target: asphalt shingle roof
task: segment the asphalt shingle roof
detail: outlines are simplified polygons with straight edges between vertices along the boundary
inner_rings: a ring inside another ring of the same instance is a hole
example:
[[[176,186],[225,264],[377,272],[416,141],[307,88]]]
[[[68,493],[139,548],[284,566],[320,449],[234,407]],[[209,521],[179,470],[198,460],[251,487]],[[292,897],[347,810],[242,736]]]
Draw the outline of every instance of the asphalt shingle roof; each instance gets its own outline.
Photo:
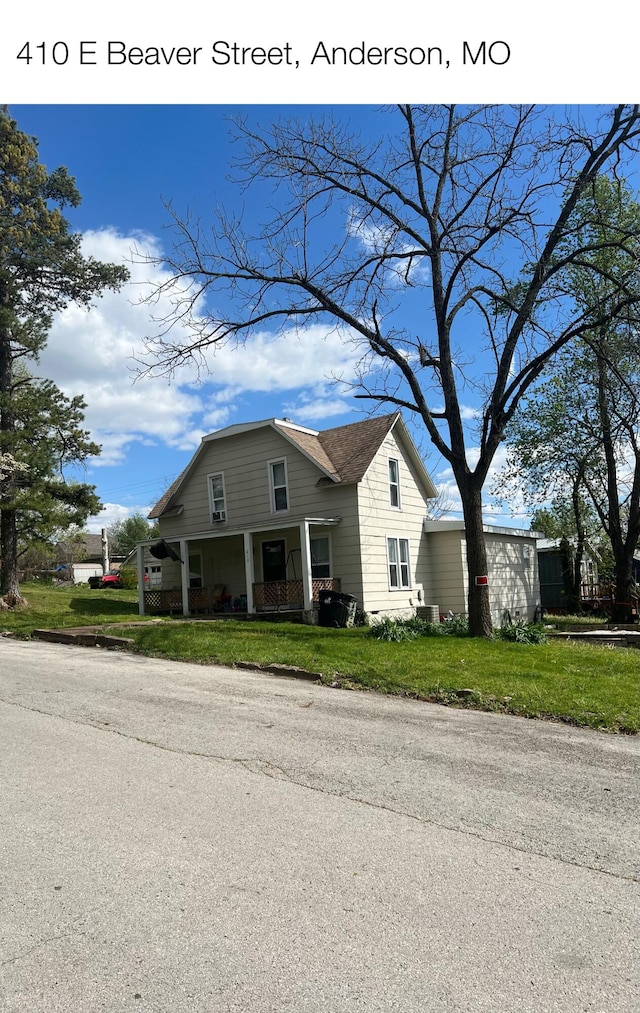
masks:
[[[274,426],[288,439],[320,467],[337,484],[358,482],[363,478],[376,453],[398,418],[398,412],[389,415],[374,417],[326,430],[316,434],[298,429],[290,425],[279,425],[279,420],[273,420]],[[149,518],[156,518],[166,511],[190,469],[191,462],[168,489],[149,514]]]

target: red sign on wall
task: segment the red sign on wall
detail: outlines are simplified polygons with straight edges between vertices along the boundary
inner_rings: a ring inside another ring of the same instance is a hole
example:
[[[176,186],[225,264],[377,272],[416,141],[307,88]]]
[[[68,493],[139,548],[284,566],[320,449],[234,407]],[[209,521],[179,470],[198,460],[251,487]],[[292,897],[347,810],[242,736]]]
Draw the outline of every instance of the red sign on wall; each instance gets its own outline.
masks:
[[[475,576],[475,586],[488,586],[488,575],[484,575],[480,576]]]

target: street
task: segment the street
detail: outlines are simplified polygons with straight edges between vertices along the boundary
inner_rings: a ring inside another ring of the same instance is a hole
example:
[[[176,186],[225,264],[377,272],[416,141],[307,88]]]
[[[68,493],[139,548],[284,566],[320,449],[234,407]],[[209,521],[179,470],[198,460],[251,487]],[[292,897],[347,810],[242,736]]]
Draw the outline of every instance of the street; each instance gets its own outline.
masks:
[[[127,1010],[175,1013],[398,1011],[405,1013],[630,1013],[639,1007],[637,833],[639,752],[637,739],[327,687],[249,671],[174,663],[114,652],[0,638],[0,827],[0,1013],[122,1013]]]

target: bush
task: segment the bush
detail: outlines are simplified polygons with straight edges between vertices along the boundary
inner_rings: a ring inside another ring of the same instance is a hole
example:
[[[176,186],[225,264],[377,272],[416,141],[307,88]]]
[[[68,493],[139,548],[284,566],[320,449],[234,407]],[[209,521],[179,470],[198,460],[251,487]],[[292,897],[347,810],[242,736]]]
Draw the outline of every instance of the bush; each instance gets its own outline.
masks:
[[[388,617],[386,617],[370,626],[370,635],[379,640],[390,642],[398,642],[414,640],[419,636],[418,632],[407,624],[412,620],[407,621],[403,620],[394,620]]]
[[[138,587],[138,580],[137,569],[130,567],[121,567],[119,573],[120,580],[123,588],[128,589],[133,589]]]
[[[444,622],[433,623],[415,616],[407,619],[394,619],[387,617],[372,624],[369,633],[377,639],[392,642],[410,641],[420,637],[449,636],[468,636],[468,620],[462,616],[456,616]]]
[[[494,636],[497,640],[529,644],[542,644],[547,642],[547,638],[542,624],[537,623],[529,624],[525,619],[519,619],[514,621],[508,620],[504,621],[500,628],[495,631]]]
[[[441,624],[444,628],[444,632],[447,634],[461,637],[469,635],[469,628],[468,617],[461,615],[453,615]]]

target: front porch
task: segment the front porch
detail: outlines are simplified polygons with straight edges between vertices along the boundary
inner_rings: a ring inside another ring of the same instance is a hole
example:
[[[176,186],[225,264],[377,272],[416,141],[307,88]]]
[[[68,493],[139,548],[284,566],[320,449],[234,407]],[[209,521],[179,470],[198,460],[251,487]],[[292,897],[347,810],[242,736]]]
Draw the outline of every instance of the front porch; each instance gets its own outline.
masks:
[[[177,538],[168,537],[151,547],[162,552],[162,578],[159,586],[145,587],[140,577],[149,544],[138,546],[139,592],[139,612],[143,615],[171,614],[188,616],[249,615],[297,611],[310,614],[319,605],[322,591],[341,591],[341,579],[331,575],[331,528],[340,522],[339,518],[305,518],[286,527],[282,523],[257,530],[230,531],[221,530]]]

